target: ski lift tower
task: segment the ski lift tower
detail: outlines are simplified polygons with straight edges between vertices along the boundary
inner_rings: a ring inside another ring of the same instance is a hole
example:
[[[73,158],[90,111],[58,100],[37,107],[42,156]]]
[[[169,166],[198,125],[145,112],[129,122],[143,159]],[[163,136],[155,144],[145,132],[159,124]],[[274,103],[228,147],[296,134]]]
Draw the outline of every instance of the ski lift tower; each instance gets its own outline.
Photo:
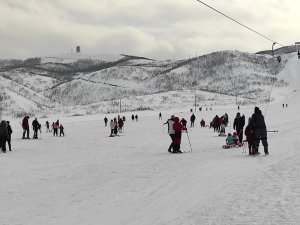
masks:
[[[300,59],[300,42],[295,42],[295,44],[297,49],[298,59]]]
[[[273,49],[275,44],[277,43],[275,41],[272,45],[272,55],[274,59],[274,49]]]

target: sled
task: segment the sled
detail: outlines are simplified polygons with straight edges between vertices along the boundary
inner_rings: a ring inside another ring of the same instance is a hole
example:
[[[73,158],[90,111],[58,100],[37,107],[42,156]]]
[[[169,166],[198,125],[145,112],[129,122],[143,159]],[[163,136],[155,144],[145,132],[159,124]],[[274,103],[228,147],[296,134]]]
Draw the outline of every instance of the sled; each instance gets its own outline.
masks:
[[[222,149],[226,149],[238,147],[238,145],[234,144],[230,145],[225,145],[221,146],[224,148]]]

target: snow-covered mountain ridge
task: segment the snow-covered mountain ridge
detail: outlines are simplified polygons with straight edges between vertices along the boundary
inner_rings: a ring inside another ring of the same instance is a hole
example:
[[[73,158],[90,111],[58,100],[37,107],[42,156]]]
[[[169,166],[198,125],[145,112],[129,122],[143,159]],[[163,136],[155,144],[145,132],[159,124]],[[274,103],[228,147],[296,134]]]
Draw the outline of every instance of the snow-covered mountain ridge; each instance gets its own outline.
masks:
[[[55,111],[62,111],[69,113],[81,110],[83,114],[115,112],[120,110],[124,111],[163,108],[171,108],[185,105],[189,107],[200,106],[205,100],[205,106],[224,105],[229,103],[246,104],[262,103],[270,100],[270,92],[272,88],[281,88],[289,84],[278,76],[285,67],[291,55],[289,54],[282,55],[282,60],[279,64],[274,58],[264,55],[259,55],[234,51],[222,51],[188,59],[159,61],[142,57],[123,55],[118,56],[102,55],[91,56],[80,54],[72,54],[56,57],[34,58],[23,60],[0,60],[0,81],[3,113],[19,116],[25,113],[46,114]]]

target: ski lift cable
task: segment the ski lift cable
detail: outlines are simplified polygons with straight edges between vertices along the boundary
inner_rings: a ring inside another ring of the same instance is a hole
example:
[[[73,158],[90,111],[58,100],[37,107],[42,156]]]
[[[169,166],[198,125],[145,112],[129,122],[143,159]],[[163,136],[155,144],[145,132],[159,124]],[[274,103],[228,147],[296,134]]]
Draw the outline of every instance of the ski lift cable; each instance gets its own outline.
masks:
[[[218,10],[207,4],[200,0],[195,0],[198,1],[200,3],[213,10],[227,18],[240,25],[249,30],[266,39],[272,42],[273,43],[275,43],[282,46],[283,47],[285,47],[285,45],[278,43],[280,42],[275,41],[268,37],[249,27],[238,21],[237,20],[230,17]]]

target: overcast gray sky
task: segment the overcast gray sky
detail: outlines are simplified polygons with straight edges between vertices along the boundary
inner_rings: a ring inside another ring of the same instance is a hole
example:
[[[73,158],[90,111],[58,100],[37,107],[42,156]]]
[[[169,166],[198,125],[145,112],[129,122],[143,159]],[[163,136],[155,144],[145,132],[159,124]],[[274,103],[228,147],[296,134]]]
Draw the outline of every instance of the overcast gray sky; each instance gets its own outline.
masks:
[[[22,58],[38,56],[58,55],[74,51],[76,45],[80,45],[83,53],[92,54],[132,54],[159,59],[172,58],[176,59],[199,55],[221,50],[236,50],[254,52],[271,48],[271,42],[253,33],[206,7],[195,0],[0,0],[0,58]],[[300,41],[300,0],[203,0],[203,1],[235,19],[282,44],[287,45]]]

